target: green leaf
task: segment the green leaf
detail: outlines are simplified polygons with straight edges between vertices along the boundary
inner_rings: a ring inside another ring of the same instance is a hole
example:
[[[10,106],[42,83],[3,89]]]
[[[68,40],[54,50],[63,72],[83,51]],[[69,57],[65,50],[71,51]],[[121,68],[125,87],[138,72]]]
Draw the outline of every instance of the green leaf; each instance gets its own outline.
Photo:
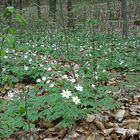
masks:
[[[101,24],[101,20],[99,19],[91,19],[86,22],[90,25],[97,25]]]
[[[3,16],[4,19],[6,19],[12,15],[12,12],[13,14],[15,10],[13,6],[8,6],[5,10]]]
[[[21,106],[19,109],[19,111],[22,115],[24,113],[26,109],[24,108],[26,107]]]
[[[8,30],[10,34],[16,34],[16,29],[12,28],[8,28],[10,29]]]
[[[14,87],[13,86],[13,83],[11,78],[10,76],[7,80],[7,82],[10,88]]]
[[[14,36],[10,34],[7,34],[5,37],[6,43],[11,47],[15,47],[15,44],[16,40]]]
[[[27,23],[23,16],[19,14],[17,14],[15,19],[16,21],[24,26],[28,25],[27,24]]]
[[[5,56],[6,54],[5,50],[0,49],[0,56]]]

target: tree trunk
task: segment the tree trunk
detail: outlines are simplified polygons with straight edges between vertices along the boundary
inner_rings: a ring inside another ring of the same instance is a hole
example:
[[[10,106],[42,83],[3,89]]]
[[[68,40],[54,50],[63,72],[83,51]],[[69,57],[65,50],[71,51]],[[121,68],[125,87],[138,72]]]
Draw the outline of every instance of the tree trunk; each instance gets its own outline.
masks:
[[[110,29],[108,30],[112,29],[111,22],[110,20],[112,20],[111,17],[112,19],[111,14],[111,1],[109,0],[105,1],[107,2],[107,13],[106,17],[108,18],[106,18],[107,22],[107,26],[106,24],[107,28],[108,29]]]
[[[38,0],[36,1],[37,5],[38,17],[38,19],[41,19],[41,4],[40,0]]]
[[[20,0],[19,3],[20,14],[22,15],[23,2],[23,0]]]
[[[121,18],[123,23],[122,28],[122,32],[123,36],[128,36],[128,18],[127,5],[127,0],[121,0]]]
[[[74,23],[73,14],[73,10],[72,12],[73,8],[72,0],[67,0],[67,10],[68,14],[67,12],[68,16],[67,14],[68,18],[67,27],[75,28],[74,27]]]
[[[56,0],[49,0],[50,9],[49,10],[49,16],[52,21],[56,21]]]
[[[12,6],[12,0],[5,0],[5,7]]]
[[[12,6],[13,5],[12,0],[6,0],[5,3],[5,8],[9,7],[7,6]],[[12,27],[12,15],[10,15],[7,20],[7,24],[11,27]]]
[[[109,0],[107,0],[107,11],[108,19],[110,20],[112,18],[111,15],[111,1]]]

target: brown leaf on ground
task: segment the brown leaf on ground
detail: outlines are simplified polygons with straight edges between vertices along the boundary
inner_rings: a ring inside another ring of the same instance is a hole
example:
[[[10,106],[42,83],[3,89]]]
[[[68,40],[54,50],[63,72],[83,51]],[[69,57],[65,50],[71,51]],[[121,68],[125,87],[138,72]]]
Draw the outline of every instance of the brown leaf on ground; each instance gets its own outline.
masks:
[[[93,134],[87,137],[87,140],[96,140],[96,136],[94,132]]]
[[[128,119],[130,120],[126,120],[121,123],[123,124],[120,124],[120,127],[126,128],[130,129],[128,128],[135,129],[137,130],[139,127],[139,125],[140,121],[136,119]]]
[[[101,130],[105,129],[104,125],[101,121],[95,120],[93,122],[97,128],[97,129]]]
[[[58,137],[62,139],[65,137],[68,131],[68,129],[61,129],[59,133],[59,136]]]
[[[39,125],[44,128],[49,128],[54,127],[54,124],[49,121],[46,119],[45,120],[41,120],[39,121]]]
[[[112,140],[118,140],[118,137],[116,133],[112,134],[111,135]]]
[[[76,130],[76,132],[80,134],[84,134],[88,135],[90,133],[89,130],[83,127],[77,127]]]
[[[56,137],[52,138],[45,138],[42,140],[58,140],[58,138]]]
[[[109,136],[115,129],[113,128],[109,128],[111,129],[104,129],[103,131],[105,135],[105,136]]]
[[[140,134],[139,133],[138,130],[132,129],[128,129],[127,134],[131,136],[136,135]]]
[[[96,117],[96,116],[92,114],[93,115],[88,114],[90,115],[87,115],[86,122],[93,122]]]
[[[134,95],[134,100],[135,100],[140,103],[140,95]]]
[[[119,110],[115,115],[116,119],[118,119],[119,121],[123,121],[121,120],[125,117],[126,111],[127,110]]]
[[[130,107],[130,111],[135,112],[136,112],[140,113],[140,106],[138,105],[131,105]]]
[[[105,137],[101,135],[101,134],[97,132],[93,132],[92,134],[88,136],[86,140],[105,140]]]
[[[126,135],[126,134],[128,130],[129,129],[120,128],[116,128],[116,132],[119,134]]]

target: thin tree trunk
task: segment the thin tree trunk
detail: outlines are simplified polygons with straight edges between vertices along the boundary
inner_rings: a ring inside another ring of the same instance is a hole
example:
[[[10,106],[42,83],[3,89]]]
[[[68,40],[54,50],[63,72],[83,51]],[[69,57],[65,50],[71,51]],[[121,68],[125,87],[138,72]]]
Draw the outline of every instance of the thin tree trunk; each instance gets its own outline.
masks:
[[[49,0],[50,9],[49,10],[49,16],[52,21],[56,21],[56,0]]]
[[[19,3],[20,14],[22,15],[23,2],[23,0],[20,0]]]
[[[23,4],[23,0],[19,0],[19,1],[18,5],[19,3],[20,14],[22,15]],[[22,27],[18,27],[20,28],[20,34],[22,35],[23,34],[23,30]]]
[[[72,12],[73,8],[72,0],[68,0],[67,3],[67,9],[68,15],[67,14],[68,18],[67,26],[73,28],[74,28],[74,23],[73,14],[73,10]]]
[[[38,16],[38,19],[41,19],[41,4],[40,0],[37,0],[36,4],[37,2],[37,6]]]
[[[12,6],[12,0],[5,0],[5,7]]]
[[[109,0],[107,0],[107,19],[106,17],[107,23],[107,29],[111,30],[110,29],[111,25],[111,20],[110,22],[111,18],[111,1]]]
[[[13,5],[12,0],[6,0],[5,3],[5,8],[9,7],[7,6],[12,6]],[[12,14],[9,18],[8,16],[8,22],[7,22],[9,26],[12,26]]]
[[[121,18],[123,23],[122,27],[123,25],[122,30],[123,37],[124,36],[128,36],[128,18],[127,5],[127,0],[121,0]]]
[[[107,10],[108,18],[109,20],[113,17],[112,16],[111,13],[112,15],[111,10],[111,1],[109,0],[107,0]]]

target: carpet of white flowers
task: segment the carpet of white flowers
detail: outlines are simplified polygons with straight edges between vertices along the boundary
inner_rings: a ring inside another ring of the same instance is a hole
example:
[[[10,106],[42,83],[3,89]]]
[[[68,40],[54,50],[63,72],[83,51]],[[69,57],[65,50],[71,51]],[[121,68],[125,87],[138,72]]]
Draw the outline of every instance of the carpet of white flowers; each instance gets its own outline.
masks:
[[[22,130],[35,132],[34,131],[36,127],[38,132],[44,131],[44,127],[47,128],[41,122],[47,119],[50,121],[49,128],[59,124],[65,128],[71,126],[78,121],[86,118],[87,114],[102,112],[107,105],[107,109],[114,109],[121,106],[116,101],[117,96],[112,97],[113,94],[121,89],[137,89],[140,85],[139,81],[140,61],[140,37],[135,37],[123,38],[118,35],[110,35],[101,33],[96,36],[94,43],[95,50],[93,53],[93,48],[91,40],[91,36],[87,33],[78,32],[69,36],[68,41],[68,50],[65,41],[65,37],[63,33],[59,32],[57,33],[42,33],[44,34],[37,33],[33,35],[23,35],[16,43],[15,48],[11,47],[6,47],[6,55],[1,57],[1,83],[0,106],[0,120],[2,124],[0,127],[0,138],[9,137]]]

